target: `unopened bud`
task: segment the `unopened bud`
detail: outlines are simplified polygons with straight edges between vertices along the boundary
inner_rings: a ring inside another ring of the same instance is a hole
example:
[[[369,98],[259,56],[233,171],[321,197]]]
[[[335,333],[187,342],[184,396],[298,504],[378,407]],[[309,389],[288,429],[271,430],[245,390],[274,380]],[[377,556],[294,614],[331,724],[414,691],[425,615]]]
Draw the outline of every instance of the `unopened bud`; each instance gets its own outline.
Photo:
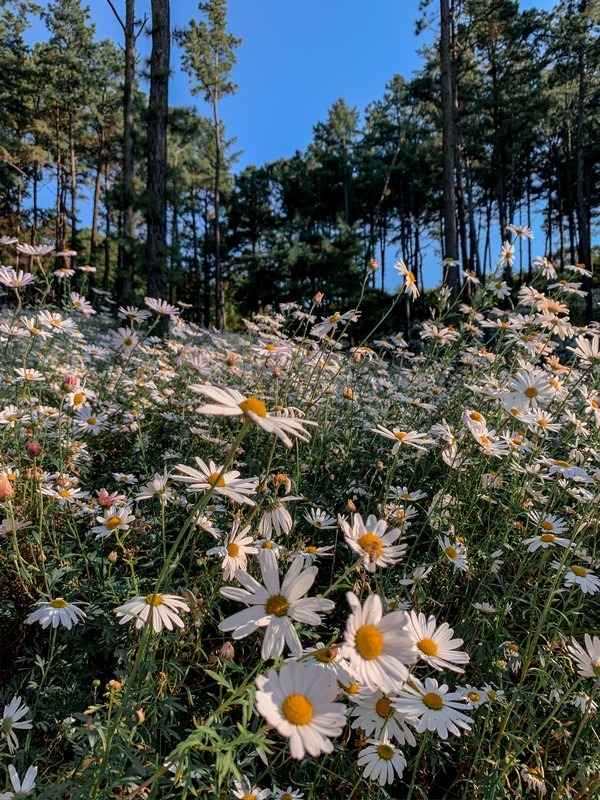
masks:
[[[63,384],[64,389],[70,392],[77,386],[77,379],[75,376],[71,375],[64,379]]]
[[[0,502],[8,500],[14,495],[14,490],[10,481],[6,476],[0,476]]]
[[[110,563],[114,563],[118,560],[118,555],[116,551],[112,551],[108,554],[107,558]]]
[[[41,446],[39,442],[33,440],[26,443],[26,451],[30,456],[35,457],[39,455],[41,451]]]
[[[279,378],[281,374],[281,371],[280,367],[276,366],[275,368],[274,366],[272,373],[273,377]]]
[[[346,505],[346,510],[351,513],[355,512],[356,511],[356,507],[354,503],[351,499],[348,499]]]
[[[317,305],[321,303],[323,301],[324,297],[324,293],[320,292],[317,292],[314,296],[312,300],[313,304]]]
[[[226,660],[233,660],[235,655],[235,651],[234,647],[232,643],[227,640],[221,647],[219,651],[219,656]]]

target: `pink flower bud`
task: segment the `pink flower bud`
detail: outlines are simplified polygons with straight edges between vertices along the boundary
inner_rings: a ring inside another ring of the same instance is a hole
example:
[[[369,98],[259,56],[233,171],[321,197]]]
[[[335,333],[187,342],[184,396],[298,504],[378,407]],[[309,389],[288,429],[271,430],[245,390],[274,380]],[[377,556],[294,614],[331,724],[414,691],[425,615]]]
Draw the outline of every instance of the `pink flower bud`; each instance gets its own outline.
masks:
[[[324,293],[320,292],[317,292],[314,296],[312,300],[313,303],[317,305],[321,303],[323,301],[324,297]]]
[[[41,445],[36,440],[32,440],[26,443],[26,451],[29,456],[35,457],[39,455],[41,451]]]
[[[221,647],[219,651],[219,656],[226,660],[233,660],[235,653],[234,647],[232,643],[227,640]]]
[[[69,392],[73,390],[77,385],[77,379],[74,375],[70,375],[64,379],[63,384],[63,388]]]

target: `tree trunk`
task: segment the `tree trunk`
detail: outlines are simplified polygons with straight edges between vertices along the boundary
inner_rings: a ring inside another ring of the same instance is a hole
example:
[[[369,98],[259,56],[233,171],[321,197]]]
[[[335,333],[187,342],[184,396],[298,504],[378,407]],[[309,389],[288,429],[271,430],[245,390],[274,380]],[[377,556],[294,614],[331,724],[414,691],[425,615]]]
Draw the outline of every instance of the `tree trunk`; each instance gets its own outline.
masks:
[[[220,178],[221,156],[221,143],[220,128],[217,99],[216,95],[213,99],[214,128],[215,134],[215,160],[214,213],[215,261],[215,326],[219,331],[223,324],[223,317],[224,295],[222,273],[220,246]]]
[[[135,0],[126,0],[126,12],[124,29],[125,39],[125,64],[123,110],[124,127],[123,132],[123,200],[124,222],[123,227],[124,251],[123,255],[125,276],[124,291],[127,295],[133,291],[134,272],[135,268],[134,249],[134,139],[133,135],[134,121],[135,67],[136,54],[135,17]]]
[[[441,86],[442,121],[443,198],[444,259],[457,260],[456,196],[454,183],[456,156],[456,146],[453,92],[453,65],[451,49],[451,16],[453,9],[453,0],[440,0],[441,23],[440,32]],[[444,265],[444,283],[450,288],[452,300],[458,296],[459,288],[459,279],[458,266],[447,261]]]
[[[587,270],[592,268],[591,249],[591,240],[589,206],[589,198],[585,173],[586,161],[585,156],[585,141],[584,137],[585,113],[584,103],[586,87],[584,53],[580,50],[578,56],[578,94],[577,137],[576,143],[577,153],[577,214],[579,233],[579,246],[578,250],[579,260]],[[584,275],[582,289],[587,292],[585,300],[586,314],[586,323],[590,323],[593,315],[591,278]]]
[[[152,47],[150,61],[150,89],[147,130],[148,134],[148,168],[145,205],[147,230],[146,247],[147,284],[148,296],[156,298],[164,296],[167,246],[167,137],[168,91],[170,57],[170,15],[169,0],[152,0]]]
[[[97,168],[94,185],[92,225],[91,231],[89,261],[90,265],[95,266],[97,252],[98,224],[102,174],[104,163],[104,148],[105,134],[103,126],[100,132],[100,139],[98,149],[98,153]]]

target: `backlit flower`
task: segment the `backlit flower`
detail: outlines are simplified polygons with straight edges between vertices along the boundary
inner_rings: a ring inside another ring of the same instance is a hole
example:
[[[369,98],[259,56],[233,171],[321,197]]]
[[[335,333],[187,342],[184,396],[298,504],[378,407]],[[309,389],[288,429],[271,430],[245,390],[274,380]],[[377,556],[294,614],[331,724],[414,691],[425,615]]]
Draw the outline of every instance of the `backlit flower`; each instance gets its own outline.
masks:
[[[178,614],[182,612],[189,612],[190,608],[179,596],[168,594],[156,594],[150,593],[145,596],[135,597],[116,609],[115,613],[120,619],[120,624],[125,624],[135,619],[135,627],[139,629],[144,627],[150,616],[152,630],[157,634],[165,627],[170,631],[177,627],[184,628],[184,623]]]

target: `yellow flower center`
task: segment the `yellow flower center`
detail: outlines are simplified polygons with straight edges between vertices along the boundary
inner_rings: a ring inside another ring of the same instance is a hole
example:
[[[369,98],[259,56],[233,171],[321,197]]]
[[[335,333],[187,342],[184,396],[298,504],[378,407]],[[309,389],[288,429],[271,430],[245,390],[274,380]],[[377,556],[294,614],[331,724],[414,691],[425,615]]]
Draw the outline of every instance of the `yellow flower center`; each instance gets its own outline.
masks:
[[[468,699],[472,701],[473,702],[479,702],[481,698],[479,694],[475,692],[472,691],[467,694]]]
[[[282,705],[282,714],[289,722],[295,725],[306,725],[313,719],[313,705],[307,697],[301,694],[295,693],[288,696],[284,701]]]
[[[540,523],[540,527],[546,531],[552,531],[554,527],[553,523],[548,520],[544,520]]]
[[[394,431],[394,434],[395,438],[401,441],[406,437],[407,433],[402,431]]]
[[[260,417],[267,417],[267,410],[265,404],[260,400],[254,397],[249,397],[240,403],[239,406],[244,413],[250,412]]]
[[[328,319],[329,324],[335,324],[341,319],[341,315],[338,313],[336,313],[331,316]]]
[[[438,650],[438,646],[432,639],[428,638],[422,638],[417,644],[418,649],[426,656],[431,657],[436,657]]]
[[[381,539],[375,534],[371,532],[367,532],[360,538],[358,542],[363,551],[375,560],[379,558],[382,552],[383,546]]]
[[[315,554],[317,551],[317,547],[313,546],[309,546],[305,548],[306,553],[311,554]]]
[[[588,570],[582,567],[575,565],[571,567],[571,570],[576,576],[580,577],[584,577],[588,574]]]
[[[550,543],[556,541],[557,537],[555,534],[549,533],[545,533],[541,535],[540,536],[540,541],[542,542],[546,542]]]
[[[152,594],[148,594],[145,599],[147,604],[154,606],[161,606],[164,602],[162,595],[158,594],[154,595]]]
[[[124,339],[123,344],[127,347],[128,347],[132,346],[133,342],[133,339],[130,337],[128,337]]]
[[[281,799],[282,800],[294,800],[293,795],[288,792],[283,792],[280,797]]]
[[[355,637],[355,643],[356,649],[361,657],[366,660],[371,660],[380,656],[384,647],[384,641],[382,633],[374,626],[370,625],[363,625],[357,631]]]
[[[264,346],[264,348],[265,350],[270,351],[275,351],[276,349],[275,345],[269,343]]]
[[[230,557],[235,558],[239,553],[240,549],[239,545],[234,542],[230,542],[226,547],[227,552]]]
[[[571,467],[571,463],[567,461],[561,460],[554,460],[553,463],[556,467],[557,466],[565,468],[569,468]]]
[[[472,411],[469,415],[471,419],[475,421],[480,422],[483,420],[483,416],[478,412],[476,411]]]
[[[121,521],[120,516],[114,515],[108,518],[104,526],[110,531],[115,530],[119,525]]]
[[[377,744],[377,752],[380,757],[385,760],[391,760],[394,755],[394,750],[392,746],[384,743]]]
[[[322,663],[333,663],[335,660],[338,652],[337,647],[333,646],[331,647],[326,647],[320,648],[315,651],[314,655],[317,660]]]
[[[493,700],[497,698],[497,692],[496,692],[493,690],[488,690],[487,695],[488,693],[488,698],[489,700]]]
[[[393,710],[392,708],[391,701],[386,697],[381,697],[377,702],[375,708],[376,712],[379,716],[383,718],[387,718],[391,715]]]
[[[525,391],[524,393],[526,397],[530,398],[530,399],[535,397],[539,394],[538,390],[534,387],[528,387]]]
[[[221,488],[225,486],[225,480],[224,476],[216,472],[210,474],[206,479],[208,484],[212,486],[217,486],[215,487]]]
[[[57,599],[53,599],[50,603],[51,608],[64,608],[68,605],[66,601],[62,598],[55,598]]]
[[[71,492],[68,490],[62,490],[58,492],[59,497],[63,498],[67,498],[71,496]]]
[[[267,614],[279,617],[285,616],[289,608],[289,602],[283,595],[274,595],[269,597],[265,605],[265,610]]]
[[[441,696],[434,692],[427,692],[423,697],[423,703],[429,708],[433,710],[441,710],[444,704]]]
[[[97,422],[96,418],[92,417],[90,417],[89,419],[88,417],[87,423],[90,425],[95,425]]]
[[[250,793],[248,794],[243,796],[242,800],[255,800],[255,795],[254,793]]]
[[[448,557],[452,560],[456,560],[458,556],[458,553],[456,549],[451,546],[449,546],[444,549],[444,551]]]
[[[273,548],[273,542],[269,541],[265,541],[262,545],[262,549],[267,549],[269,550]]]

